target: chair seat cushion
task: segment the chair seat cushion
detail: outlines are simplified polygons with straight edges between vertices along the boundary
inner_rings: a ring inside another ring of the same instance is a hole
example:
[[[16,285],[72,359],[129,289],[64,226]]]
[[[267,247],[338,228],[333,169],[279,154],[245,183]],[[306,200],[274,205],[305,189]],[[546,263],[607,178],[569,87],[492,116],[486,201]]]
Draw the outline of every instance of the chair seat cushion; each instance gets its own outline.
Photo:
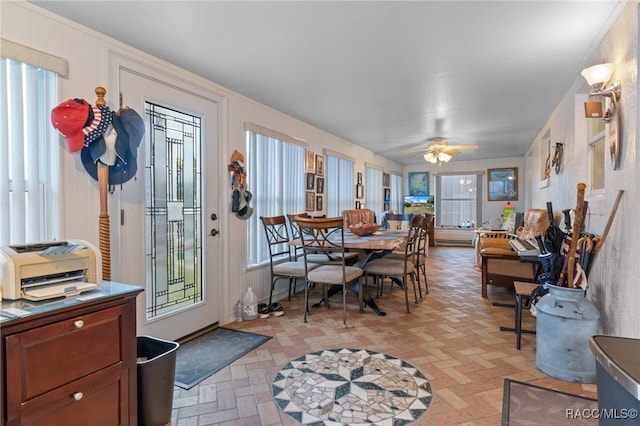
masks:
[[[273,272],[277,275],[297,277],[305,277],[305,266],[304,262],[287,261],[282,263],[276,264],[273,267]],[[309,265],[309,267],[313,267],[315,269],[318,265]]]
[[[308,273],[308,280],[312,282],[331,284],[343,284],[343,269],[342,265],[322,265],[322,264],[317,267]],[[345,266],[344,269],[345,270],[346,282],[350,282],[363,275],[363,269],[351,266]]]
[[[509,248],[499,247],[486,247],[481,250],[481,256],[501,256],[508,257],[519,260],[518,254],[512,250],[509,245]]]
[[[365,265],[364,269],[366,273],[371,274],[382,275],[397,276],[404,275],[405,271],[405,263],[404,259],[389,259],[385,258],[377,259],[369,262]],[[406,273],[412,273],[415,269],[413,262],[407,262],[406,267]]]

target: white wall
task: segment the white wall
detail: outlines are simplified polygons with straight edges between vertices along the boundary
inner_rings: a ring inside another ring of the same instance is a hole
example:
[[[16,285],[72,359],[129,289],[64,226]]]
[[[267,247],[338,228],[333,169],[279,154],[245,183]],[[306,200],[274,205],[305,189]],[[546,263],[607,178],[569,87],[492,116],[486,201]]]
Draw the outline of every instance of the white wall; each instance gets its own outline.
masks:
[[[356,158],[355,172],[364,172],[364,162],[380,165],[387,171],[400,171],[400,165],[326,132],[302,122],[204,79],[28,3],[3,2],[0,26],[1,37],[69,60],[70,78],[61,80],[60,100],[79,97],[94,102],[96,86],[104,86],[109,90],[109,82],[118,81],[110,73],[109,55],[115,53],[176,75],[192,84],[201,86],[224,97],[227,107],[226,139],[219,158],[209,161],[217,161],[220,173],[224,210],[219,212],[224,258],[221,275],[224,286],[220,302],[221,324],[234,321],[233,308],[250,285],[262,300],[269,297],[269,270],[265,268],[247,271],[245,267],[246,252],[245,241],[246,229],[246,222],[229,213],[231,196],[228,190],[226,166],[233,150],[245,152],[245,122],[251,122],[306,141],[308,149],[321,154],[325,148]],[[62,141],[50,141],[59,144],[61,154],[62,186],[59,199],[62,209],[61,239],[80,238],[98,245],[99,193],[97,183],[86,174],[78,155],[69,153]],[[116,99],[115,93],[107,91],[106,99],[113,105]],[[285,282],[277,287],[281,296],[286,294]],[[121,280],[117,270],[112,270],[112,281]],[[112,235],[117,229],[112,213]],[[140,264],[145,265],[141,255]]]
[[[637,101],[638,81],[638,2],[630,2],[612,26],[588,62],[588,66],[611,61],[617,65],[612,81],[622,81],[622,90],[620,106],[621,121],[621,165],[619,170],[613,170],[607,156],[605,175],[605,196],[588,198],[591,213],[587,219],[588,231],[598,234],[602,234],[619,190],[625,191],[609,233],[591,271],[588,295],[601,313],[600,333],[640,338],[640,286],[637,281],[640,274],[640,235],[638,223],[640,167],[638,168],[637,132],[638,114]],[[541,181],[540,168],[546,156],[546,147],[543,142],[544,137],[549,131],[552,143],[559,141],[564,142],[564,165],[558,176],[552,171],[550,184],[547,188],[534,190],[532,194],[532,205],[544,206],[547,201],[551,201],[555,211],[576,207],[576,187],[579,182],[587,182],[587,142],[585,138],[585,121],[582,100],[590,89],[582,77],[578,76],[530,148],[530,155],[525,157],[533,183]]]

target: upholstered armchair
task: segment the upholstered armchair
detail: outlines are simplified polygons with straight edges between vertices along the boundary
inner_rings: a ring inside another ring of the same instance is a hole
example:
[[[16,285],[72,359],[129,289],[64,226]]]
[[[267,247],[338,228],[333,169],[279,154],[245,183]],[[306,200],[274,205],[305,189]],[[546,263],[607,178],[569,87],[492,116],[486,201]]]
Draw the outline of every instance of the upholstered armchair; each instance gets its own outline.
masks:
[[[368,209],[353,209],[349,210],[343,210],[344,226],[345,229],[349,229],[350,225],[361,223],[376,223],[375,214],[372,210]]]
[[[548,218],[547,211],[543,209],[530,209],[525,212],[523,225],[515,233],[497,232],[488,231],[480,234],[478,242],[481,259],[482,283],[482,297],[486,299],[488,285],[514,288],[514,281],[535,282],[534,266],[530,263],[523,263],[517,254],[511,247],[509,240],[517,237],[527,239],[544,235],[548,227]]]

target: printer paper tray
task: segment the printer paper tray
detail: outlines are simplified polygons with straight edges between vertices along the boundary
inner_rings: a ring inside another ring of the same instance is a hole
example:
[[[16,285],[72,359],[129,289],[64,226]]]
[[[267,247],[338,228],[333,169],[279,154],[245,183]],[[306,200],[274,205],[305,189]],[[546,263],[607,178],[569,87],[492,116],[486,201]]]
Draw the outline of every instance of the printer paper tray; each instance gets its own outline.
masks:
[[[60,297],[76,296],[82,292],[95,289],[100,287],[100,284],[77,281],[73,282],[68,282],[57,284],[45,285],[38,287],[32,287],[23,290],[23,297],[24,299],[37,301],[50,299]]]

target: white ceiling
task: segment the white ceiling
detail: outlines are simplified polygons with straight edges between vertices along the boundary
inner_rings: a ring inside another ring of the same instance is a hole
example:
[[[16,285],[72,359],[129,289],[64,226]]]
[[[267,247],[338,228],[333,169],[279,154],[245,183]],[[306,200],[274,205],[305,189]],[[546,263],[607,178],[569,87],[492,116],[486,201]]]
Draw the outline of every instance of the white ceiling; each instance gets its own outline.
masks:
[[[181,67],[342,138],[404,164],[421,164],[425,160],[404,150],[427,145],[427,139],[442,135],[452,144],[479,144],[479,149],[467,151],[454,159],[463,160],[523,156],[559,101],[585,66],[588,58],[621,9],[625,1],[495,1],[287,1],[228,2],[216,1],[34,1],[40,6]]]

